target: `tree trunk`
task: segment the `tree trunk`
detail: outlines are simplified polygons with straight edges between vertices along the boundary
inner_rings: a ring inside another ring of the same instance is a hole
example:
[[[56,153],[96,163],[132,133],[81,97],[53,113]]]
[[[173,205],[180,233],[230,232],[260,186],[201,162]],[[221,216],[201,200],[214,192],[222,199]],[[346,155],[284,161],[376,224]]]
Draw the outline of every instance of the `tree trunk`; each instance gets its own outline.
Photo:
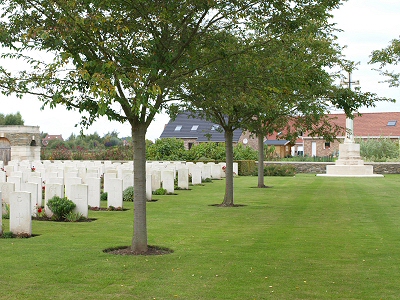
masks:
[[[147,200],[146,197],[146,152],[145,135],[148,127],[144,124],[139,124],[132,127],[132,136],[134,155],[134,181],[135,185],[134,192],[134,230],[132,242],[132,250],[138,254],[147,252],[148,249],[147,240],[146,205]]]
[[[263,140],[264,138],[262,134],[257,134],[258,144],[258,188],[263,188],[265,187],[264,180],[264,142]]]
[[[234,198],[233,177],[233,130],[228,130],[230,131],[225,131],[226,156],[226,176],[225,193],[224,200],[222,204],[222,206],[233,206],[234,204]]]

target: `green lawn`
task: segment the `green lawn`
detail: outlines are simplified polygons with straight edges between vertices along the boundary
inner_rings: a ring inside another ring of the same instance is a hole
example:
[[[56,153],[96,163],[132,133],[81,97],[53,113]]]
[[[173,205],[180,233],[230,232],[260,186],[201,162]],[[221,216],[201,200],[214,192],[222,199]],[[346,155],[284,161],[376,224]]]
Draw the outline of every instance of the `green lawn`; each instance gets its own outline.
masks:
[[[89,223],[65,223],[33,221],[33,234],[39,235],[28,239],[0,239],[0,299],[299,299],[400,299],[400,286],[398,278],[400,271],[400,175],[389,175],[383,178],[331,178],[300,174],[293,178],[267,177],[265,183],[273,188],[257,189],[257,177],[241,177],[235,179],[235,202],[244,206],[232,208],[222,208],[211,205],[223,202],[224,180],[193,187],[191,191],[178,191],[176,196],[155,196],[159,201],[148,203],[148,224],[149,244],[173,249],[174,253],[162,256],[119,256],[103,253],[103,249],[130,244],[133,230],[133,203],[125,203],[126,211],[91,211],[89,217],[98,219]],[[8,220],[3,220],[4,231],[8,231]]]

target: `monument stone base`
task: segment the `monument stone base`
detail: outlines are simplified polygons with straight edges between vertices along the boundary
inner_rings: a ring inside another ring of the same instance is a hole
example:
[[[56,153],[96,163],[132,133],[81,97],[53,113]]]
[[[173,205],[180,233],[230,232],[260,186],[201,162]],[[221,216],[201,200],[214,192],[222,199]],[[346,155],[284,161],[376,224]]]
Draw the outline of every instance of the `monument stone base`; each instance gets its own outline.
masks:
[[[355,143],[345,143],[339,145],[339,159],[335,163],[335,165],[328,165],[326,169],[326,174],[317,174],[317,176],[336,177],[384,177],[380,174],[373,174],[373,165],[364,165],[364,161],[360,158],[360,145]]]

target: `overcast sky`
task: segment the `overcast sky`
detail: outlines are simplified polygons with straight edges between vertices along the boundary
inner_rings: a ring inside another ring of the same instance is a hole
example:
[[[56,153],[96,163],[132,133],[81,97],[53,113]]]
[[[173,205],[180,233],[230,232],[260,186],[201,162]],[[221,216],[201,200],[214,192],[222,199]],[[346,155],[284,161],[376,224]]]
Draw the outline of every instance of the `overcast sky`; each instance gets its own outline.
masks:
[[[339,43],[348,47],[344,50],[346,58],[360,63],[357,70],[352,75],[352,80],[359,80],[362,91],[376,92],[379,96],[399,99],[397,104],[378,103],[376,108],[370,109],[362,109],[361,112],[384,111],[400,111],[400,88],[389,88],[387,83],[378,83],[384,79],[375,71],[371,70],[374,66],[367,64],[372,51],[386,47],[392,39],[399,37],[400,19],[400,0],[349,0],[338,10],[334,12],[334,21],[343,32],[338,33]],[[78,112],[66,111],[64,107],[59,107],[54,109],[46,108],[42,111],[40,110],[41,104],[34,96],[26,96],[22,100],[11,97],[0,96],[0,113],[5,114],[20,112],[27,126],[40,126],[40,131],[50,134],[60,134],[67,139],[72,133],[79,134],[80,128],[73,126],[81,120]],[[112,131],[118,132],[120,137],[131,136],[130,125],[111,122],[103,117],[89,129],[84,132],[88,134],[96,132],[101,136]],[[158,138],[169,119],[167,115],[157,115],[149,129],[146,138],[153,140]]]

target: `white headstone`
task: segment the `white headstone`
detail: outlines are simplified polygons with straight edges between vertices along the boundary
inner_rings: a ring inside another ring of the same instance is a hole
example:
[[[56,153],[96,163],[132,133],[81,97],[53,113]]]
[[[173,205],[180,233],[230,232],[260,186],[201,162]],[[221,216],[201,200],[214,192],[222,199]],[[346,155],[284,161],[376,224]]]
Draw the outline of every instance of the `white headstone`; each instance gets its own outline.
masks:
[[[154,169],[151,172],[152,177],[151,178],[151,183],[152,191],[154,191],[160,188],[161,186],[161,171]]]
[[[152,199],[152,175],[151,173],[147,173],[146,176],[146,199],[147,201],[151,201]]]
[[[211,165],[205,164],[201,166],[202,170],[202,179],[211,179]]]
[[[29,192],[31,195],[31,214],[32,216],[36,216],[37,214],[37,210],[38,206],[41,206],[41,200],[39,205],[38,196],[38,184],[36,183],[32,183],[28,182],[26,183],[22,183],[21,186],[21,191]]]
[[[2,210],[0,216],[0,235],[2,235],[3,231],[2,221],[3,209],[4,211],[3,206],[4,204],[2,200],[1,202]],[[2,199],[2,194],[0,190],[0,199]]]
[[[76,207],[74,208],[74,212],[82,214],[83,217],[87,218],[88,216],[88,185],[84,184],[76,184],[71,186],[71,196],[70,200],[76,204]]]
[[[10,199],[10,231],[16,234],[26,234],[31,235],[32,233],[31,204],[31,197],[30,193],[26,192],[12,192]]]
[[[167,170],[169,169],[165,170],[164,170],[161,172],[162,176],[162,186],[167,192],[168,193],[174,193],[174,171],[172,170]]]
[[[77,167],[78,169],[78,173],[77,177],[78,177],[82,178],[82,182],[86,183],[86,178],[87,172],[86,167],[82,165],[81,165]]]
[[[64,173],[64,178],[67,178],[78,177],[78,171],[76,170],[72,171],[71,171]]]
[[[22,173],[21,176],[21,183],[27,182],[29,178],[33,172],[32,171],[28,169],[29,170],[25,170],[20,173]]]
[[[189,188],[189,184],[188,169],[186,168],[181,168],[179,169],[178,170],[178,187],[182,189],[187,189]]]
[[[11,164],[10,163],[9,161],[8,165],[4,166],[4,169],[7,175],[7,176],[11,176],[11,173],[17,170],[17,167]]]
[[[122,179],[114,178],[112,178],[108,179],[107,205],[108,207],[112,206],[112,207],[116,208],[120,207],[121,209],[123,206],[123,189],[122,191],[123,184]]]
[[[45,180],[49,180],[51,178],[56,178],[58,177],[58,173],[50,170],[46,169],[46,173],[45,171],[44,176]]]
[[[191,171],[192,183],[194,185],[201,184],[202,182],[202,171],[200,166],[194,165],[195,166],[191,167]]]
[[[116,179],[117,177],[117,173],[115,172],[112,172],[108,173],[104,173],[104,178],[103,176],[104,182],[104,188],[103,186],[104,192],[109,192],[109,185],[110,179]]]
[[[72,195],[71,190],[71,186],[73,185],[80,184],[82,183],[82,179],[78,177],[66,177],[64,181],[65,181],[65,194],[67,198],[71,200]]]
[[[86,183],[88,186],[88,205],[92,207],[100,207],[101,205],[100,199],[101,187],[101,178],[87,177],[86,179]]]
[[[15,191],[20,191],[21,183],[21,177],[14,176],[10,176],[7,178],[7,182],[12,183],[14,183],[15,186],[14,187]]]
[[[233,172],[234,176],[237,176],[239,172],[238,171],[238,164],[239,163],[235,162],[233,164]]]
[[[41,206],[43,205],[42,201],[43,197],[43,185],[42,178],[40,177],[36,177],[34,176],[30,178],[28,182],[36,183],[37,185],[37,197],[38,205]]]
[[[86,171],[86,177],[96,177],[96,178],[100,176],[99,168],[97,167],[88,167]]]
[[[211,167],[211,178],[214,179],[221,179],[221,174],[222,170],[220,166],[218,164],[212,163],[208,163]]]
[[[2,171],[0,171],[0,182],[6,182],[6,172]]]
[[[51,178],[47,178],[46,183],[47,184],[59,184],[64,186],[64,178],[60,177],[49,177]]]
[[[2,192],[2,196],[3,202],[7,203],[8,205],[10,202],[10,197],[11,193],[15,191],[15,184],[13,183],[7,182],[1,183],[0,181],[0,191]]]
[[[134,186],[134,182],[133,171],[129,170],[123,170],[121,174],[123,182],[123,190],[124,190],[129,187]]]
[[[221,171],[221,176],[222,178],[226,178],[226,172],[224,170],[226,167],[226,162],[220,162],[219,164]]]

